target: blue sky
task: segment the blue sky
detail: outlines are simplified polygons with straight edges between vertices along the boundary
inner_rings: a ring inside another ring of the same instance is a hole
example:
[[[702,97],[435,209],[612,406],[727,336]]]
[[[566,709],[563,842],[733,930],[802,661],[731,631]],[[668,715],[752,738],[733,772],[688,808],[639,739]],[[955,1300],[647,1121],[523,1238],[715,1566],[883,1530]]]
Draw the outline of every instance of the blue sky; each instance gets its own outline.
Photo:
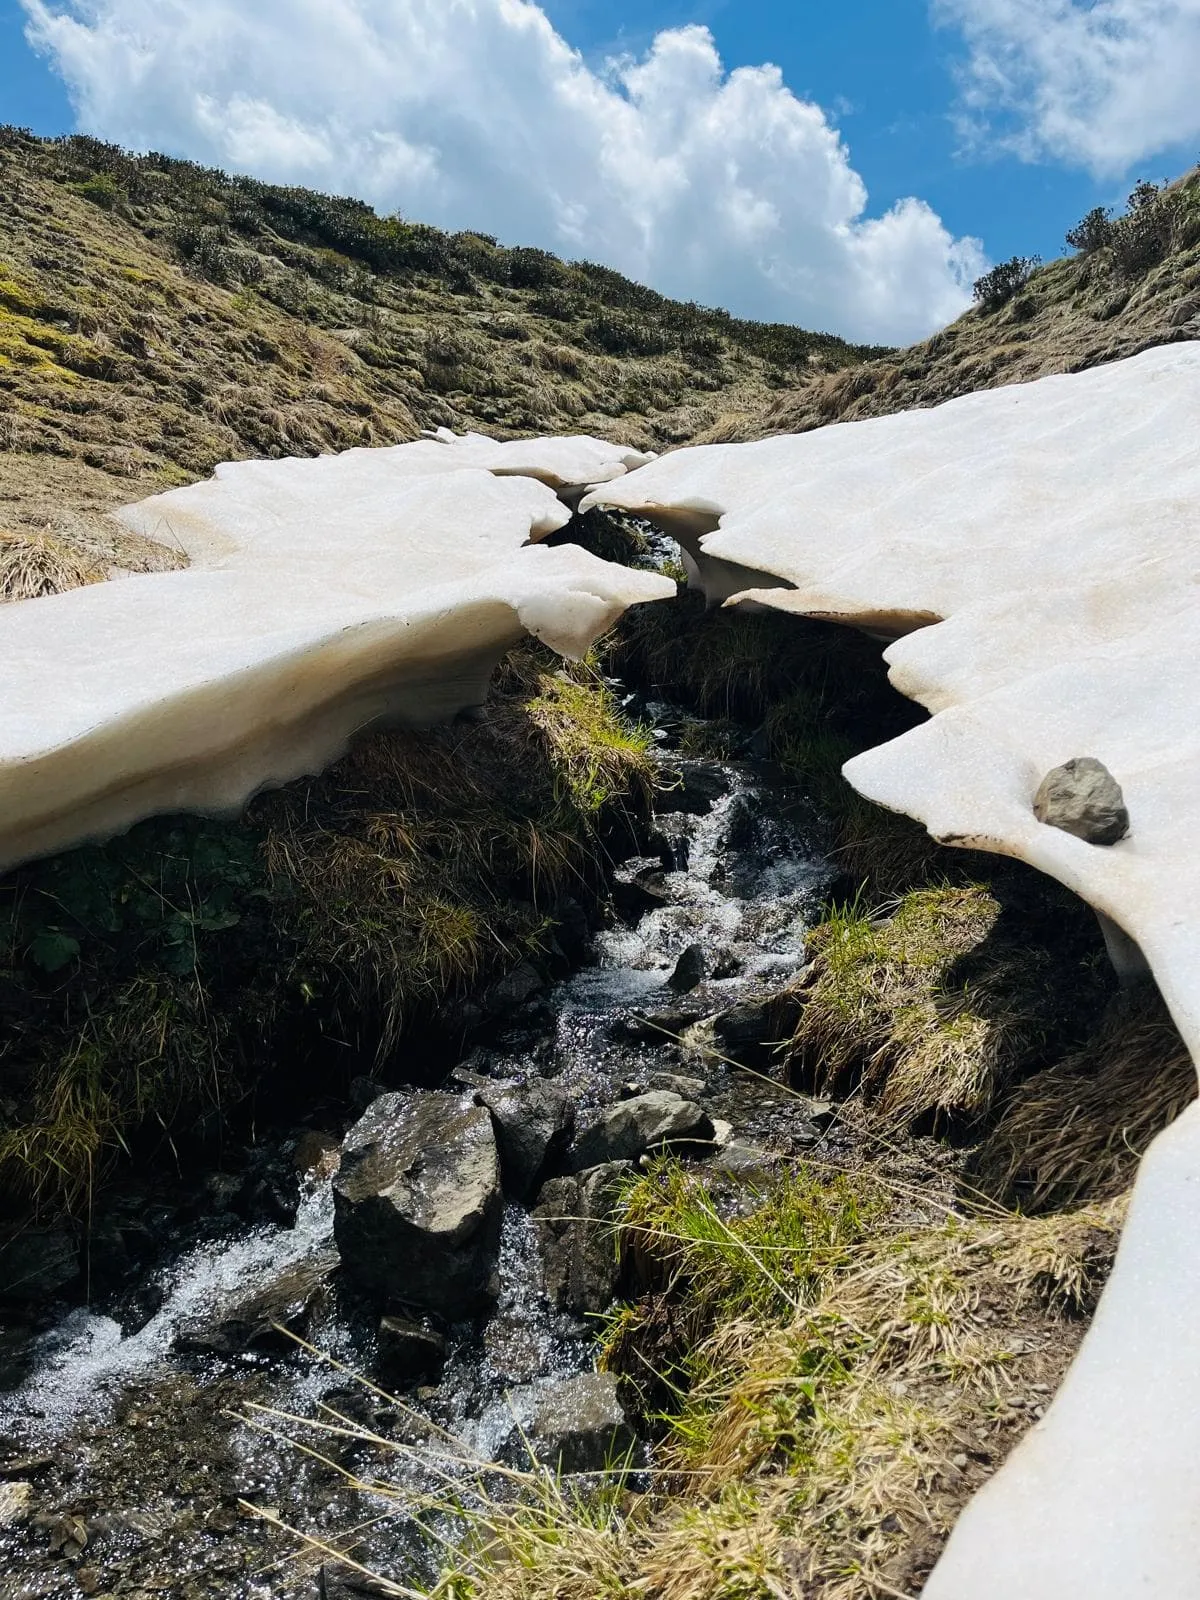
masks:
[[[0,118],[54,134],[77,126],[133,146],[150,145],[275,178],[352,191],[405,213],[601,258],[675,293],[879,339],[911,337],[951,315],[983,258],[1061,253],[1064,230],[1093,204],[1119,201],[1135,177],[1172,174],[1194,161],[1200,136],[1200,0],[861,0],[839,5],[794,0],[543,0],[516,30],[500,0],[258,0],[253,21],[227,0],[43,0],[40,55],[28,46],[20,0],[0,0]],[[734,75],[768,62],[782,69],[782,84]],[[613,58],[645,68],[644,75],[613,81]],[[582,52],[590,73],[575,73],[567,46]],[[145,56],[152,58],[154,93],[145,94]]]

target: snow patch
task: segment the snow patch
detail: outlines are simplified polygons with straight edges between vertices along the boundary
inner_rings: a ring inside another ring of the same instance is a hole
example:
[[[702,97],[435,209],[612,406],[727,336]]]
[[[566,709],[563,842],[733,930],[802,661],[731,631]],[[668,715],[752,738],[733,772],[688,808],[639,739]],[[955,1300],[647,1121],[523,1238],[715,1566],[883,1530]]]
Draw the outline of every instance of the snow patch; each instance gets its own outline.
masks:
[[[1083,373],[973,394],[938,407],[747,444],[683,449],[593,492],[581,504],[619,507],[652,518],[680,538],[710,601],[761,606],[853,624],[885,638],[893,684],[934,713],[927,723],[847,763],[846,776],[868,798],[921,820],[940,841],[1016,856],[1063,881],[1140,945],[1194,1057],[1200,1041],[1200,343],[1181,343]],[[1200,1300],[1200,1109],[1193,1107],[1153,1145],[1143,1164],[1125,1237],[1097,1318],[1052,1408],[964,1515],[925,1591],[926,1600],[1125,1600],[1133,1593],[1191,1600],[1200,1563],[1200,1367],[1192,1352]],[[1036,821],[1032,800],[1045,773],[1077,755],[1099,758],[1120,783],[1132,818],[1129,837],[1103,848]]]
[[[182,810],[235,815],[254,792],[321,770],[363,729],[383,725],[427,726],[483,701],[494,664],[527,632],[575,659],[632,604],[672,595],[669,579],[603,562],[574,545],[540,549],[535,542],[570,521],[563,500],[650,457],[585,437],[500,444],[479,434],[458,438],[444,432],[410,444],[312,459],[229,463],[204,482],[153,497],[118,514],[128,527],[184,549],[192,566],[0,607],[0,640],[6,691],[0,702],[0,871],[24,859],[117,833],[150,814]]]

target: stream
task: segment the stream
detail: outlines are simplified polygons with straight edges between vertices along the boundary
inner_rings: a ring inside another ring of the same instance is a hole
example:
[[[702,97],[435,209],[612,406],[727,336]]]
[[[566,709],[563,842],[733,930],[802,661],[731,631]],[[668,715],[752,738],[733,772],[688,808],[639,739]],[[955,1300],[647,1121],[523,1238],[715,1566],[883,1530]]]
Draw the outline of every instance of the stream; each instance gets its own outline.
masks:
[[[257,1150],[268,1203],[221,1209],[219,1184],[209,1188],[212,1204],[153,1216],[157,1248],[145,1269],[29,1337],[12,1336],[0,1351],[0,1598],[7,1600],[102,1596],[305,1600],[375,1591],[270,1525],[264,1515],[344,1550],[385,1577],[416,1582],[437,1569],[436,1535],[453,1538],[453,1521],[420,1503],[481,1463],[521,1460],[522,1436],[541,1394],[594,1366],[594,1320],[554,1309],[543,1288],[540,1228],[525,1206],[506,1203],[499,1256],[499,1299],[486,1324],[451,1328],[441,1376],[393,1401],[384,1393],[377,1317],[341,1280],[333,1234],[333,1138],[304,1155],[283,1135]],[[831,878],[818,819],[765,763],[679,755],[672,707],[639,707],[655,724],[675,786],[660,796],[653,855],[618,864],[612,889],[617,913],[573,976],[528,998],[452,1075],[451,1087],[543,1076],[570,1090],[581,1130],[622,1097],[687,1077],[721,1134],[708,1160],[751,1173],[809,1148],[818,1134],[804,1104],[716,1053],[706,1019],[782,985],[804,964],[805,933]],[[295,1421],[333,1412],[386,1443],[360,1444]],[[274,1318],[299,1327],[321,1356],[261,1327]],[[387,1494],[364,1494],[345,1474],[359,1473],[390,1486]],[[336,1467],[279,1437],[282,1433],[336,1462]]]

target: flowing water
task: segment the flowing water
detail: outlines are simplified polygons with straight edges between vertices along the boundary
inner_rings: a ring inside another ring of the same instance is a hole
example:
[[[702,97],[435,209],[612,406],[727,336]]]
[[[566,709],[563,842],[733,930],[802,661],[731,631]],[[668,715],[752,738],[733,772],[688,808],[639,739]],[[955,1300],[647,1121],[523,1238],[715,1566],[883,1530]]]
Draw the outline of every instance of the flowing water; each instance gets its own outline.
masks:
[[[7,1600],[120,1595],[232,1600],[333,1594],[337,1586],[315,1556],[267,1525],[249,1507],[343,1547],[349,1530],[358,1529],[357,1559],[396,1578],[419,1576],[432,1559],[420,1528],[453,1532],[436,1514],[411,1515],[418,1500],[471,1471],[463,1462],[514,1460],[539,1389],[592,1367],[594,1328],[552,1309],[541,1291],[537,1229],[525,1210],[509,1204],[502,1231],[499,1304],[486,1326],[454,1329],[441,1380],[394,1403],[352,1375],[378,1373],[375,1321],[337,1279],[328,1163],[306,1178],[293,1222],[245,1222],[225,1214],[177,1229],[156,1265],[107,1301],[76,1309],[19,1347],[0,1401],[0,1597]],[[529,1002],[491,1045],[471,1053],[470,1071],[502,1079],[539,1073],[569,1085],[582,1123],[654,1072],[698,1073],[708,1080],[712,1108],[745,1140],[787,1147],[788,1106],[780,1094],[690,1047],[687,1031],[697,1020],[794,973],[803,962],[806,922],[830,874],[815,840],[816,826],[771,770],[748,762],[689,761],[681,790],[662,799],[654,857],[623,864],[616,892],[627,918],[596,936],[589,961],[572,977]],[[321,1358],[281,1340],[242,1347],[227,1331],[262,1313],[259,1296],[274,1304],[308,1303],[306,1329]],[[336,1414],[390,1442],[390,1448],[364,1445],[293,1420]],[[665,984],[681,955],[699,946],[707,974],[699,990],[681,996]],[[346,1479],[347,1471],[387,1481],[393,1496],[364,1495]],[[283,1432],[316,1453],[280,1442]]]

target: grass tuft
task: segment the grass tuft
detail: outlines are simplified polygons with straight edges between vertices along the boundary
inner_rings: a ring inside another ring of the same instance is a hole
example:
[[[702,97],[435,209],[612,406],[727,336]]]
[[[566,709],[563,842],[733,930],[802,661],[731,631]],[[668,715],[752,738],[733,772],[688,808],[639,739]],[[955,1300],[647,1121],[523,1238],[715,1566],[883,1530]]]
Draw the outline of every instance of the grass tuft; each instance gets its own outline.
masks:
[[[890,1127],[916,1124],[944,1129],[976,1125],[1006,1086],[1041,1065],[1084,1035],[1089,1005],[1103,995],[1106,975],[1089,953],[1074,948],[1065,919],[1052,944],[1031,939],[1028,926],[1008,932],[996,894],[982,885],[943,885],[909,892],[884,915],[870,916],[858,905],[837,909],[811,934],[812,962],[799,985],[800,1019],[783,1055],[792,1075],[822,1092],[842,1095],[858,1088],[878,1119]]]
[[[972,1180],[998,1200],[1037,1213],[1110,1199],[1130,1185],[1139,1160],[1154,1137],[1184,1110],[1197,1094],[1196,1069],[1155,987],[1149,986],[1122,993],[1111,1002],[1094,1036],[1063,1060],[1016,1087],[1008,1097],[995,1128],[973,1161]]]
[[[0,531],[0,600],[13,601],[38,598],[102,581],[106,575],[90,554],[48,533]]]

